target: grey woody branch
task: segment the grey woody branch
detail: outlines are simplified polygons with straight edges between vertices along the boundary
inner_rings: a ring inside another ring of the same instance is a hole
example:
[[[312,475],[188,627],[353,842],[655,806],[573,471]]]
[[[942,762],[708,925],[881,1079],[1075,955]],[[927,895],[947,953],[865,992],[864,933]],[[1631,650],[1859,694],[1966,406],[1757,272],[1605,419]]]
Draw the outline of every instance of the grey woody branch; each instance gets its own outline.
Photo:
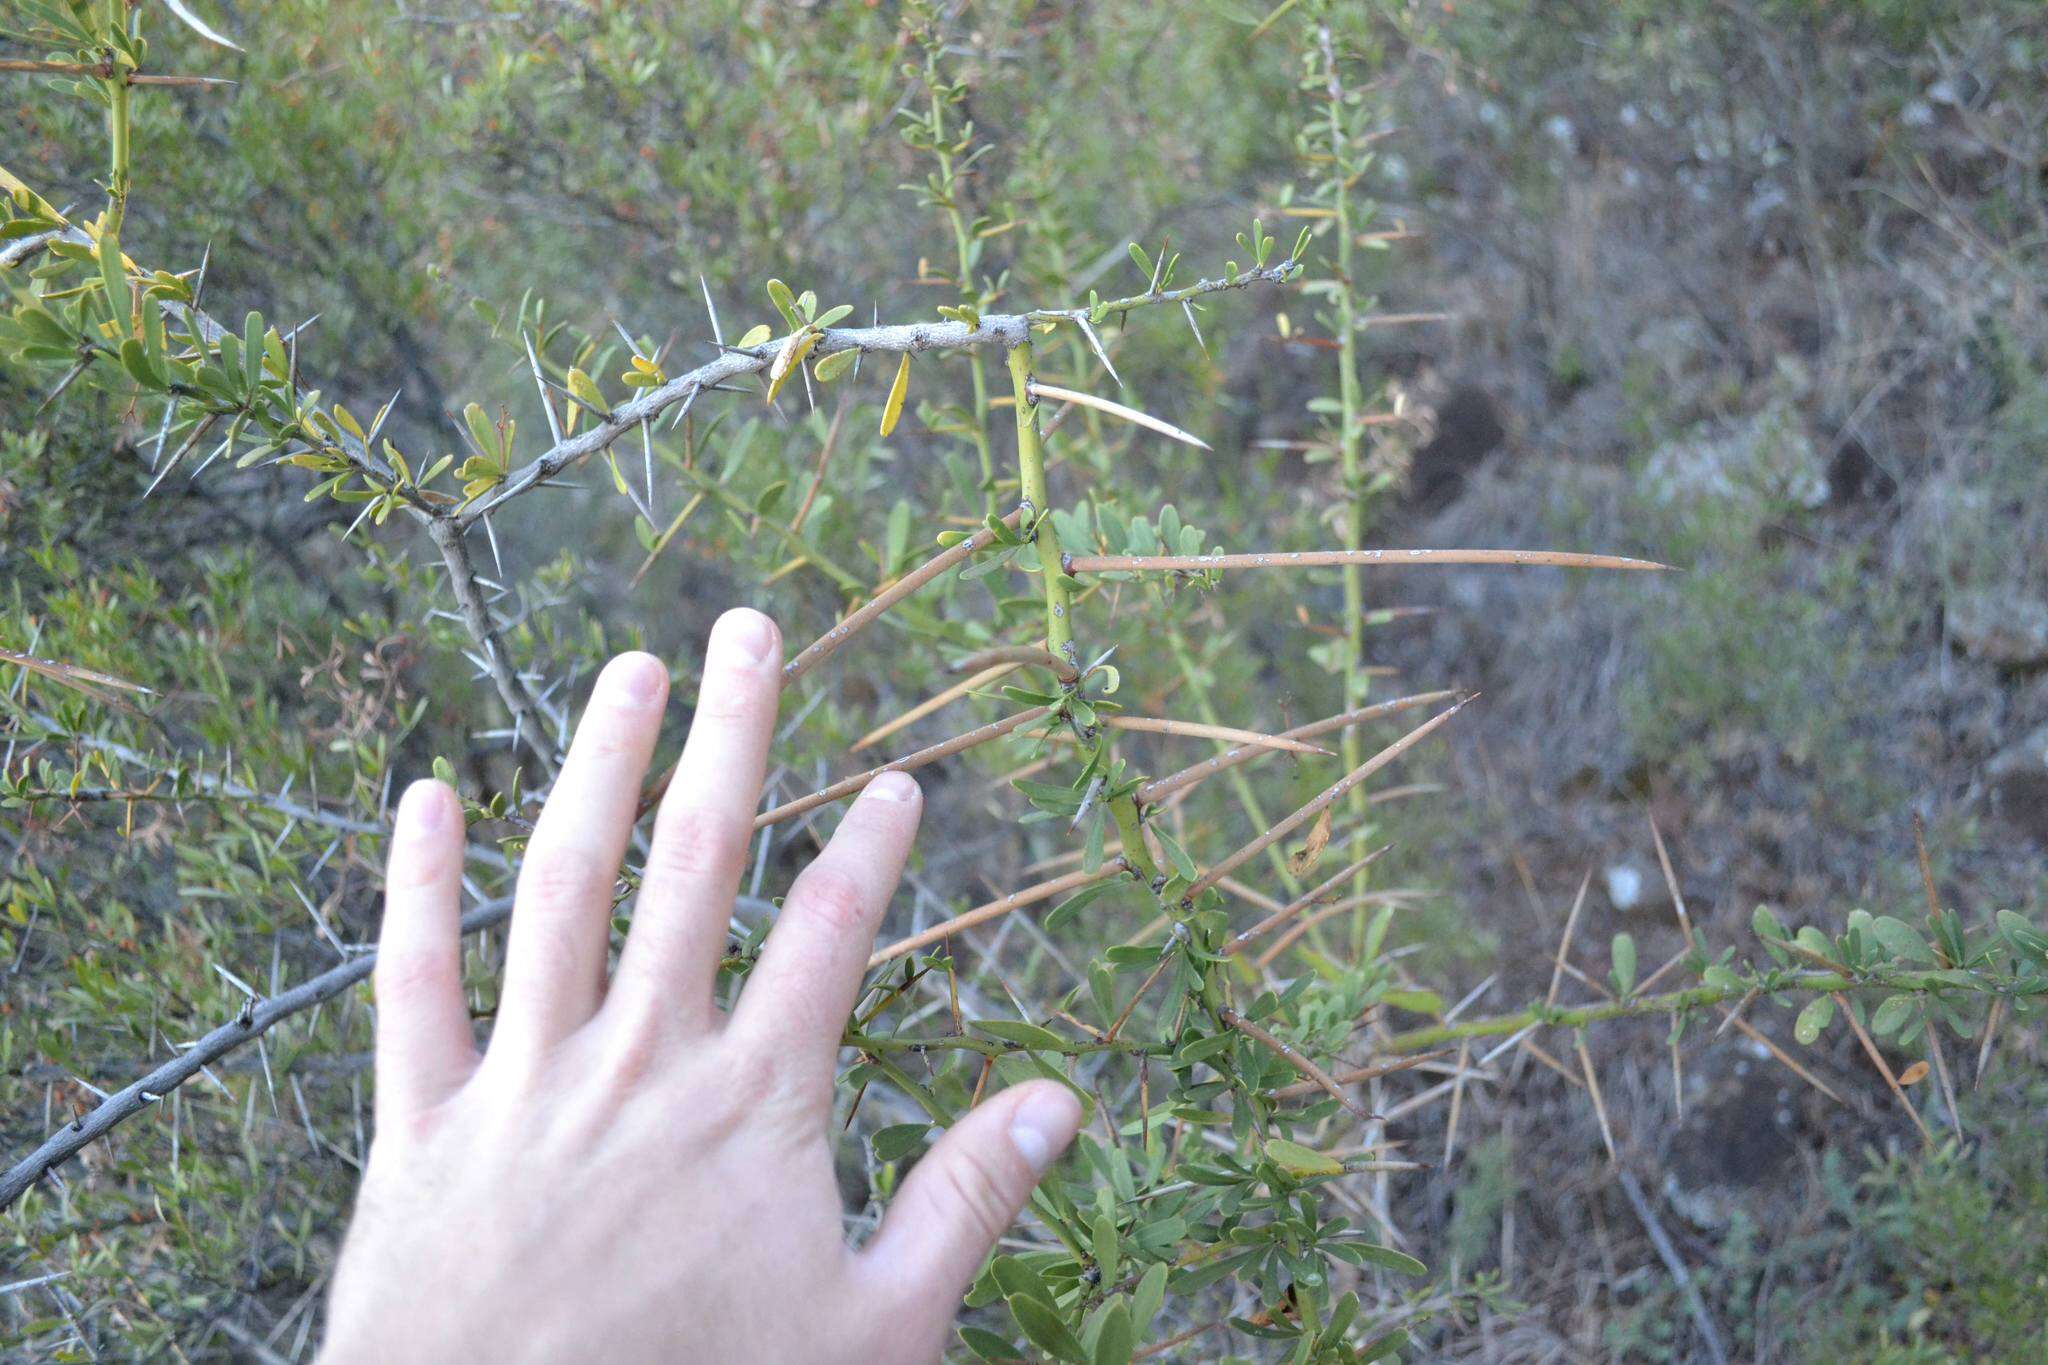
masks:
[[[482,598],[476,574],[461,527],[451,518],[435,518],[428,521],[428,530],[448,569],[451,583],[465,626],[483,651],[485,664],[502,700],[513,718],[515,734],[523,740],[550,780],[559,771],[555,753],[532,693],[512,665],[509,654]]]
[[[265,999],[250,999],[234,1019],[217,1027],[173,1057],[65,1125],[0,1177],[0,1210],[4,1210],[47,1173],[110,1132],[115,1126],[148,1108],[218,1060],[293,1015],[336,996],[369,976],[377,960],[375,952],[365,952],[291,989]],[[467,935],[502,923],[512,911],[510,898],[483,903],[462,916],[461,931]]]
[[[917,354],[994,346],[1009,349],[1026,343],[1033,325],[1067,323],[1085,325],[1093,313],[1120,313],[1151,306],[1187,302],[1204,295],[1266,283],[1283,283],[1295,273],[1293,260],[1171,290],[1154,290],[1086,308],[1033,310],[1025,313],[983,315],[975,326],[954,320],[823,330],[810,358],[851,350],[888,354]],[[463,526],[559,474],[565,469],[612,446],[628,434],[703,392],[770,369],[782,349],[781,339],[748,348],[726,348],[715,358],[612,410],[587,431],[561,441],[515,473],[488,497],[452,515]]]

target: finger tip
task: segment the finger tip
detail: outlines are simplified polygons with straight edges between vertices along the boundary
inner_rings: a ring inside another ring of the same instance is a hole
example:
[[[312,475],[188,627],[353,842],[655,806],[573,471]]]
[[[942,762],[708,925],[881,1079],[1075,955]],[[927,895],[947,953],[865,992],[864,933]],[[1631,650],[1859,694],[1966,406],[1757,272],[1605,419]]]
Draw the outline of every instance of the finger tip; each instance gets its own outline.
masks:
[[[1034,1170],[1043,1173],[1074,1140],[1082,1118],[1082,1104],[1065,1085],[1049,1080],[1023,1084],[1008,1124],[1008,1136],[1013,1146]]]
[[[435,778],[427,777],[412,781],[402,795],[397,809],[396,824],[419,833],[434,833],[446,826],[457,805],[456,795],[449,785]]]
[[[772,619],[760,611],[746,607],[735,607],[724,612],[713,625],[712,640],[714,646],[730,647],[752,664],[758,665],[780,657],[781,639],[778,628]]]
[[[915,804],[921,800],[921,789],[916,780],[907,773],[895,770],[889,770],[877,775],[864,790],[863,795],[871,800],[902,804]]]
[[[629,703],[641,706],[659,705],[665,700],[669,682],[667,667],[659,658],[649,652],[634,650],[616,655],[607,665],[600,677],[600,690],[614,690]]]

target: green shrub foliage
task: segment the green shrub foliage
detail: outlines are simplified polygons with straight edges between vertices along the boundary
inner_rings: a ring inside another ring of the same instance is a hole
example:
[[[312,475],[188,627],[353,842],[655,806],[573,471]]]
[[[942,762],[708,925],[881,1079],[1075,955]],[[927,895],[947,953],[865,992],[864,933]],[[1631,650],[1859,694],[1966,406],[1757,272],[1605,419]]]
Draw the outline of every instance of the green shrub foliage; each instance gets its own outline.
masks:
[[[695,25],[633,5],[486,12],[447,26],[382,6],[289,0],[251,15],[237,47],[180,6],[16,0],[5,26],[25,137],[3,153],[0,511],[9,576],[0,624],[5,1000],[6,1264],[44,1284],[9,1295],[7,1330],[56,1354],[223,1346],[232,1304],[263,1300],[273,1349],[303,1350],[366,1139],[368,973],[389,794],[429,768],[463,792],[471,819],[469,982],[479,1026],[491,1016],[510,874],[589,677],[609,651],[647,643],[677,658],[728,600],[772,609],[794,644],[776,774],[725,966],[726,990],[744,979],[787,879],[847,791],[878,763],[923,767],[938,796],[920,875],[847,1025],[840,1082],[850,1226],[863,1229],[931,1139],[992,1086],[1041,1075],[1070,1084],[1089,1109],[1083,1137],[969,1295],[958,1345],[971,1356],[1116,1364],[1193,1339],[1200,1355],[1367,1361],[1400,1351],[1406,1324],[1462,1302],[1384,1217],[1373,1183],[1413,1172],[1365,1083],[1420,1060],[1452,1074],[1547,1030],[1655,1014],[1679,1033],[1731,1010],[1790,1004],[1802,1045],[1841,1028],[1908,1050],[2028,1005],[2048,984],[2048,934],[2012,913],[1982,925],[1935,906],[1790,929],[1766,908],[1743,946],[1693,939],[1678,962],[1652,971],[1618,935],[1597,1003],[1457,1017],[1392,956],[1400,898],[1376,879],[1370,784],[1455,734],[1451,691],[1374,695],[1369,659],[1387,563],[1500,562],[1502,572],[1655,568],[1609,555],[1374,551],[1371,509],[1400,469],[1400,406],[1363,371],[1373,263],[1406,235],[1374,209],[1375,66],[1405,20],[1361,7],[1291,0],[1261,22],[1148,34],[1089,19],[1049,31],[998,5],[973,43],[951,9],[718,5]],[[1301,457],[1334,472],[1335,503],[1309,527],[1238,496],[1230,464],[1272,457],[1236,434],[1218,357],[1236,344],[1304,349],[1318,366]],[[1201,198],[1203,168],[1264,166],[1269,210],[1179,242],[1125,226]],[[1062,117],[1071,96],[1112,84],[1144,156]],[[444,389],[414,329],[472,336],[476,365]],[[1002,98],[986,52],[1035,42],[1032,98]],[[1307,660],[1282,702],[1246,644]],[[595,262],[573,225],[601,218],[630,259]]]

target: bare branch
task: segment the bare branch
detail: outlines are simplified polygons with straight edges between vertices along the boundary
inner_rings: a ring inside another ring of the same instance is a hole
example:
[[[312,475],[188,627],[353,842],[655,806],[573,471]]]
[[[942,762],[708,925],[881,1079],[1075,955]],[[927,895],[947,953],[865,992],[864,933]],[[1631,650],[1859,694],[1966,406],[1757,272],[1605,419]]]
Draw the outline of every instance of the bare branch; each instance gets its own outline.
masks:
[[[912,770],[1004,736],[1051,713],[1051,708],[1038,706],[917,751],[905,757],[849,777],[818,791],[758,815],[752,826],[757,830],[786,820],[859,791],[884,772]],[[659,798],[657,791],[643,798],[643,809]]]
[[[1338,800],[1354,787],[1428,736],[1469,703],[1469,699],[1449,707],[1382,750],[1308,802],[1209,869],[1183,893],[1182,900],[1187,903],[1272,844],[1284,838]]]
[[[1158,804],[1169,796],[1219,773],[1273,751],[1262,746],[1247,745],[1231,749],[1189,767],[1147,783],[1134,794],[1140,807]],[[1307,739],[1457,696],[1458,690],[1449,689],[1402,697],[1345,712],[1281,732],[1281,738]]]
[[[906,937],[877,950],[866,964],[870,970],[889,961],[919,950],[1028,905],[1044,901],[1128,870],[1128,864],[1118,858],[1106,861],[1094,871],[1077,871],[1017,891],[964,912],[916,934]]]
[[[481,596],[461,523],[452,518],[434,518],[427,522],[429,533],[442,555],[464,624],[482,651],[487,668],[519,734],[545,774],[552,780],[559,767],[546,729],[529,689],[513,668],[505,646]]]
[[[366,952],[281,994],[248,1004],[234,1019],[215,1028],[181,1053],[105,1099],[91,1111],[71,1121],[0,1177],[0,1210],[6,1209],[46,1173],[109,1133],[115,1126],[148,1108],[213,1063],[293,1015],[330,999],[370,976],[377,954]],[[462,917],[461,932],[466,935],[501,924],[511,914],[512,904],[508,898],[480,904]]]
[[[1115,571],[1200,572],[1245,568],[1307,568],[1352,565],[1383,567],[1465,565],[1543,566],[1569,568],[1666,571],[1670,566],[1645,560],[1617,556],[1550,551],[1487,549],[1362,549],[1229,554],[1136,556],[1125,555],[1065,556],[1061,565],[1068,574]]]
[[[769,370],[783,347],[780,339],[749,348],[727,348],[715,359],[674,378],[613,410],[587,431],[558,443],[508,478],[490,497],[454,515],[464,524],[555,476],[567,467],[611,446],[634,428],[706,389]],[[1027,342],[1032,324],[1050,322],[1086,323],[1089,309],[1047,309],[1018,314],[986,314],[973,326],[953,320],[824,330],[808,356],[817,359],[844,350],[905,355],[995,347],[1013,348]],[[1282,283],[1293,275],[1296,264],[1290,260],[1264,269],[1245,271],[1231,277],[1201,281],[1181,289],[1149,292],[1097,306],[1104,313],[1165,304],[1260,283]]]
[[[968,538],[938,554],[882,591],[787,662],[783,670],[785,686],[793,684],[897,603],[990,544],[996,536],[991,527],[983,526]],[[1014,527],[1025,510],[1019,507],[1002,520],[1005,525]]]

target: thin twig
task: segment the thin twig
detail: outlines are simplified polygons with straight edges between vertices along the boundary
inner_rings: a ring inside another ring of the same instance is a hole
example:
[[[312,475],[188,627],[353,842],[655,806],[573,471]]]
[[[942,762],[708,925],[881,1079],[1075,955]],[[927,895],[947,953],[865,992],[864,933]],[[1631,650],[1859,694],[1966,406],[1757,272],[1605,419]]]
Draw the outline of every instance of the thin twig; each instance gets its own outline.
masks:
[[[508,651],[483,601],[461,525],[452,518],[434,518],[427,522],[428,533],[442,555],[462,619],[483,654],[484,661],[517,732],[547,777],[552,779],[559,769],[547,730],[527,685],[514,669]]]
[[[985,525],[968,538],[938,554],[882,591],[784,664],[784,685],[792,685],[853,637],[906,597],[985,547],[995,539],[995,531]],[[1005,525],[1014,526],[1024,511],[1020,507],[1003,519]]]
[[[1009,894],[964,912],[918,933],[896,941],[874,952],[867,963],[870,970],[885,963],[951,937],[1028,905],[1038,903],[1126,871],[1127,866],[1121,858],[1107,861],[1093,871],[1077,871]]]
[[[1270,845],[1284,838],[1338,800],[1354,787],[1425,739],[1471,701],[1467,699],[1453,705],[1386,747],[1279,822],[1213,866],[1182,893],[1183,902],[1189,902]]]
[[[1116,714],[1099,716],[1100,722],[1108,728],[1183,737],[1202,738],[1317,756],[1330,756],[1331,750],[1298,740],[1238,728],[1178,720]]]
[[[1186,768],[1147,783],[1134,794],[1139,806],[1155,805],[1177,792],[1233,767],[1273,751],[1264,747],[1247,745],[1229,750]],[[1355,709],[1281,732],[1281,738],[1306,739],[1330,733],[1460,695],[1456,689],[1411,695]]]
[[[1838,1009],[1847,1020],[1855,1036],[1901,1106],[1912,1120],[1929,1150],[1937,1145],[1935,1138],[1898,1081],[1890,1066],[1876,1046],[1862,1023],[1858,1020],[1847,999],[1838,991],[1832,996]]]
[[[1379,567],[1466,565],[1546,566],[1563,568],[1667,571],[1670,566],[1646,560],[1608,555],[1549,551],[1487,549],[1364,549],[1226,554],[1137,556],[1127,555],[1068,555],[1061,563],[1068,575],[1095,572],[1206,572],[1234,569],[1337,567],[1350,564]]]
[[[1310,1082],[1364,1122],[1377,1122],[1378,1118],[1344,1094],[1338,1083],[1323,1069],[1297,1049],[1245,1018],[1232,1008],[1226,1007],[1218,1011],[1218,1018],[1225,1026],[1243,1034],[1275,1054],[1308,1078]]]
[[[1038,706],[917,751],[905,757],[841,780],[828,787],[762,813],[755,818],[753,828],[757,830],[789,819],[859,791],[884,772],[912,770],[1004,736],[1051,713],[1051,708]],[[656,797],[644,798],[643,809]]]
[[[1727,1357],[1719,1336],[1696,1285],[1654,1212],[1640,1185],[1631,1172],[1624,1168],[1616,1168],[1619,1181],[1638,1218],[1648,1234],[1657,1253],[1687,1302],[1689,1314],[1703,1339],[1714,1365],[1726,1365]]]

